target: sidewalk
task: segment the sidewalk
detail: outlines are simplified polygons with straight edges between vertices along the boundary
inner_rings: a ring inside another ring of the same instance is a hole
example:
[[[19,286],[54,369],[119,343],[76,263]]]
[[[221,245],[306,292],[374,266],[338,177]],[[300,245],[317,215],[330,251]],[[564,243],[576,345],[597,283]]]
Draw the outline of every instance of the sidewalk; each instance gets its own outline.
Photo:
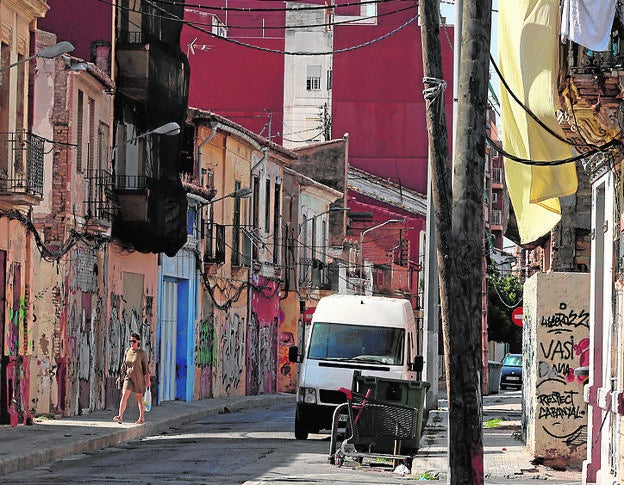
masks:
[[[484,396],[483,415],[484,467],[485,483],[494,484],[512,483],[516,484],[527,483],[535,483],[535,480],[548,480],[548,483],[567,484],[581,484],[583,475],[580,470],[557,471],[544,465],[536,465],[530,464],[534,457],[528,452],[521,439],[521,391],[515,391]],[[438,410],[431,411],[423,431],[419,451],[412,463],[412,476],[417,477],[437,477],[437,479],[428,483],[446,483],[448,468],[448,404],[446,400],[439,400]]]
[[[5,425],[0,426],[0,477],[6,474],[47,464],[68,456],[116,445],[128,441],[140,439],[145,436],[158,434],[190,421],[225,412],[233,412],[255,407],[269,406],[277,402],[292,401],[294,410],[294,397],[291,393],[270,395],[220,398],[189,402],[171,401],[154,407],[146,415],[146,423],[142,425],[134,425],[137,411],[130,405],[127,412],[128,423],[120,424],[112,421],[112,417],[117,413],[113,410],[102,410],[85,415],[54,420],[36,419],[34,425],[12,427]]]

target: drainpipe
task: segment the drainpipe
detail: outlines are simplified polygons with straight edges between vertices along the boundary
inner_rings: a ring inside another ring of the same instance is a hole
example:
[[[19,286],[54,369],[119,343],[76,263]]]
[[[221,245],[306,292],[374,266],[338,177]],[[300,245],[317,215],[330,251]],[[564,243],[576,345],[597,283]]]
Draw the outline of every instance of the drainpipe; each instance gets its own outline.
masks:
[[[198,145],[197,152],[198,161],[201,165],[201,158],[203,151],[203,147],[213,139],[216,134],[218,128],[220,124],[219,122],[212,121],[210,122],[211,130],[209,136],[204,139],[199,146]]]
[[[259,165],[267,160],[269,148],[267,147],[263,147],[261,148],[262,156],[252,167],[250,173],[253,175],[254,172]]]

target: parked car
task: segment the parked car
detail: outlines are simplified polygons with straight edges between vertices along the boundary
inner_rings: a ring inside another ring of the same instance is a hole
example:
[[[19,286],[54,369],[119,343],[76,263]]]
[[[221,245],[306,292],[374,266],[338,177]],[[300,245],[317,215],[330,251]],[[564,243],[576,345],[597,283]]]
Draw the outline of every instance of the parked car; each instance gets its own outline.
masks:
[[[500,389],[505,389],[509,387],[522,388],[522,354],[507,354],[502,361]]]

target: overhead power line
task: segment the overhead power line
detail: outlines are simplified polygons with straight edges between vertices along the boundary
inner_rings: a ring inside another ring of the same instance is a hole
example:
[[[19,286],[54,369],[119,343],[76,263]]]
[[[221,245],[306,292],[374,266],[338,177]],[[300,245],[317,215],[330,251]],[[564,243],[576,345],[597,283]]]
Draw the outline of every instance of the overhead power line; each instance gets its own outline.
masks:
[[[185,20],[177,15],[167,11],[153,2],[146,2],[161,11],[162,15],[151,14],[128,8],[115,5],[118,9],[140,13],[143,15],[166,20],[179,22],[214,38],[237,45],[265,52],[287,55],[298,56],[310,56],[333,55],[352,51],[375,44],[397,33],[418,19],[418,15],[416,15],[397,27],[383,35],[365,42],[345,48],[328,51],[322,51],[316,52],[308,51],[304,52],[300,51],[287,51],[259,46],[239,41],[234,39],[221,36],[193,22]],[[114,5],[108,0],[97,0],[108,5]]]
[[[156,3],[167,5],[177,6],[184,4],[185,7],[201,9],[234,12],[276,12],[299,11],[322,10],[334,9],[353,6],[358,6],[376,4],[389,3],[393,1],[404,1],[402,0],[371,0],[342,3],[330,5],[315,5],[303,4],[299,7],[242,7],[220,6],[214,6],[203,4],[190,4],[186,2],[182,2],[173,0],[155,0]],[[275,1],[275,3],[284,3],[281,1]]]

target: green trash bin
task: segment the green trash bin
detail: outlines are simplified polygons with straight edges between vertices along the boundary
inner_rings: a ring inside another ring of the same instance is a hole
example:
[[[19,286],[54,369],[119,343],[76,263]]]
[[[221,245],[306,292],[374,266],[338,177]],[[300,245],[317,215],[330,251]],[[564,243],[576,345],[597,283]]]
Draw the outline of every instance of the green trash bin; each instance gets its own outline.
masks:
[[[359,372],[354,372],[352,390],[361,394],[366,394],[370,388],[369,397],[379,401],[409,406],[418,409],[416,431],[414,440],[403,440],[401,445],[402,453],[416,454],[419,448],[420,440],[422,432],[422,424],[424,412],[426,394],[430,386],[429,382],[419,381],[412,381],[360,375]],[[391,453],[395,444],[392,440],[385,443],[376,443],[376,449],[385,448],[382,452]]]

